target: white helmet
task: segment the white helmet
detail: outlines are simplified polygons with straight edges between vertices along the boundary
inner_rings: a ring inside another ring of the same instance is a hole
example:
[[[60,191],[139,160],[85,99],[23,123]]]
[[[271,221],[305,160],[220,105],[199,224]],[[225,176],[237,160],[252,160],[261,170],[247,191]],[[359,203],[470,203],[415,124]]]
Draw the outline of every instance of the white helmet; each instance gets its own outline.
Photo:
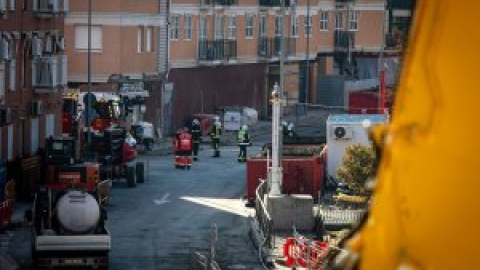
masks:
[[[193,119],[192,123],[195,125],[198,125],[200,123],[198,119]]]
[[[246,125],[242,125],[242,130],[247,131],[248,130],[248,126]]]

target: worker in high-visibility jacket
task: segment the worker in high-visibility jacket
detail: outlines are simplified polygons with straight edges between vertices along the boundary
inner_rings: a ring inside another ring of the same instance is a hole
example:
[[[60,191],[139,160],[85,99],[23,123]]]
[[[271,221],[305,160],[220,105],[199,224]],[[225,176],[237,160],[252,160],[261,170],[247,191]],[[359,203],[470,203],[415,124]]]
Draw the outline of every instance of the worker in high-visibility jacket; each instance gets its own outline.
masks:
[[[238,132],[238,136],[237,137],[240,150],[237,161],[241,163],[246,162],[247,152],[247,146],[250,146],[250,138],[247,125],[243,125]]]
[[[214,151],[214,155],[211,157],[220,157],[220,140],[222,133],[222,127],[219,118],[216,118],[210,134],[212,139],[212,144]]]
[[[199,120],[198,119],[194,119],[191,126],[190,133],[192,137],[193,141],[193,157],[194,161],[197,161],[198,160],[198,156],[199,146],[201,142],[202,138],[202,134]]]

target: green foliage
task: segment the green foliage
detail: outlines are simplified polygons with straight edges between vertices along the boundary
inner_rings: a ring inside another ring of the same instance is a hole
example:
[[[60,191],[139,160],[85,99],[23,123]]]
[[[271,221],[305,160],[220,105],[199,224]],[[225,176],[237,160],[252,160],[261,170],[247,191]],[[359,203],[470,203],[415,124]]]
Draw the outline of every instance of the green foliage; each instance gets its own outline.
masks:
[[[351,189],[355,191],[359,194],[365,194],[366,192],[365,185],[368,180],[375,175],[375,170],[374,166],[375,160],[375,155],[373,147],[359,144],[348,146],[345,153],[343,157],[342,163],[337,171],[337,176],[341,181],[346,183],[349,187]]]

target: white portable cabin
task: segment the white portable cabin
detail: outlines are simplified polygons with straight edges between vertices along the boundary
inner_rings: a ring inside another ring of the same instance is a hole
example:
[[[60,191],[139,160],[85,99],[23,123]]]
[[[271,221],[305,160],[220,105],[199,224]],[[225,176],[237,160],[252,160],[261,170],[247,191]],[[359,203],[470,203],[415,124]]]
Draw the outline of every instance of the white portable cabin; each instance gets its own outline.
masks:
[[[368,128],[375,124],[384,123],[388,122],[388,116],[381,114],[340,114],[336,115],[330,115],[327,120],[326,124],[327,142],[327,170],[328,176],[336,177],[336,172],[341,163],[347,147],[350,145],[357,144],[368,145],[371,143],[368,136]]]

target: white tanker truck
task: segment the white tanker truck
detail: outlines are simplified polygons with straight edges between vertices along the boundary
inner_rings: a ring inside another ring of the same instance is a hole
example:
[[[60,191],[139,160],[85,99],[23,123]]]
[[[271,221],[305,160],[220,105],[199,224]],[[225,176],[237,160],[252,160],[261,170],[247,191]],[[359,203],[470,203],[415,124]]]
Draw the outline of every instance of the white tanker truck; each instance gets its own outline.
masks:
[[[94,269],[108,269],[111,240],[109,232],[105,225],[106,217],[106,210],[101,206],[97,190],[100,176],[100,164],[91,162],[78,162],[75,157],[74,139],[70,138],[60,138],[56,139],[50,138],[46,144],[46,158],[47,162],[46,175],[46,183],[37,189],[31,210],[25,214],[32,222],[32,259],[36,269],[49,269],[60,267],[69,269],[78,267],[90,267]]]
[[[110,235],[104,224],[106,213],[100,206],[96,194],[76,189],[66,190],[56,190],[45,187],[36,192],[33,206],[32,247],[32,257],[37,268],[71,267],[78,266],[86,266],[95,269],[108,269],[108,255],[111,243]]]

